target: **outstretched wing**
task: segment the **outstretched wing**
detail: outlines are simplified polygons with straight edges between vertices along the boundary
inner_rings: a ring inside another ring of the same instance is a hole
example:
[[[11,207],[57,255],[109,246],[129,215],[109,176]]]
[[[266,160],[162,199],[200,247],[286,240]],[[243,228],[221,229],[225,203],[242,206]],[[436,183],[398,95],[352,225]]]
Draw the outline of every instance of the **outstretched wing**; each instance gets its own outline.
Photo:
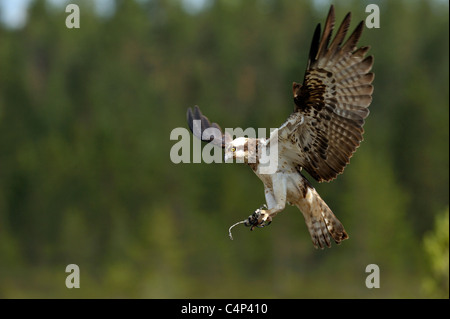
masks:
[[[217,146],[224,148],[225,146],[225,135],[220,127],[217,123],[211,123],[207,117],[202,114],[198,106],[195,106],[193,112],[191,108],[188,108],[187,115],[187,119],[188,125],[191,131],[196,137],[205,142],[210,142]]]
[[[373,89],[372,82],[375,74],[369,73],[373,64],[373,56],[365,57],[369,47],[356,48],[363,29],[363,22],[361,21],[346,42],[342,44],[350,24],[351,14],[347,14],[338,30],[334,39],[330,44],[335,18],[333,5],[331,6],[322,36],[320,40],[320,23],[316,28],[312,42],[303,85],[294,82],[293,88],[295,107],[294,111],[283,126],[279,128],[280,133],[287,137],[287,148],[296,165],[303,167],[310,175],[320,182],[333,180],[342,172],[362,140],[364,120],[369,114],[368,107],[372,100],[371,96]]]

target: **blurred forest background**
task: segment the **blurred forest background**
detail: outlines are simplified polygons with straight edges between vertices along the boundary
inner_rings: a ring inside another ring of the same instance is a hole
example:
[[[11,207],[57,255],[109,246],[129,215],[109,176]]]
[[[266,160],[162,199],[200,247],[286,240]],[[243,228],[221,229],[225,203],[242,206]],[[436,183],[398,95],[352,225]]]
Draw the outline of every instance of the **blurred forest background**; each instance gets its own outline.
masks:
[[[243,164],[173,164],[170,160],[170,132],[177,127],[186,127],[186,109],[198,103],[207,116],[224,127],[278,127],[293,109],[291,82],[302,82],[312,35],[317,22],[324,23],[331,2],[290,0],[208,0],[199,8],[180,0],[113,0],[109,11],[97,14],[93,1],[69,1],[80,5],[80,29],[67,29],[65,6],[36,0],[31,3],[26,24],[19,28],[0,27],[0,298],[449,298],[449,9],[447,1],[334,1],[338,24],[349,10],[353,13],[352,29],[369,14],[364,9],[371,2],[379,4],[381,29],[365,29],[359,45],[371,45],[375,61],[374,98],[366,124],[365,140],[342,175],[330,184],[312,183],[348,230],[350,239],[323,251],[314,249],[302,216],[296,207],[287,207],[269,227],[251,232],[243,226],[233,229],[234,242],[228,238],[228,226],[247,217],[264,202],[263,185],[250,169]],[[66,289],[66,266],[73,263],[81,268],[81,289]],[[381,288],[366,289],[366,265],[374,263],[381,268]]]

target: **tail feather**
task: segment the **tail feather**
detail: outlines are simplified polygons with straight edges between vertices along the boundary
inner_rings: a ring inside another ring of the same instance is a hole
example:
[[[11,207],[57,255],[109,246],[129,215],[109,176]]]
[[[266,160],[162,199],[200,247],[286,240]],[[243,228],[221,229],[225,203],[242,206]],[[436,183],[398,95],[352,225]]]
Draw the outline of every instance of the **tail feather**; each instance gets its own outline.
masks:
[[[331,247],[331,238],[338,244],[349,237],[343,226],[314,188],[308,186],[306,190],[306,195],[297,205],[303,214],[315,248]]]

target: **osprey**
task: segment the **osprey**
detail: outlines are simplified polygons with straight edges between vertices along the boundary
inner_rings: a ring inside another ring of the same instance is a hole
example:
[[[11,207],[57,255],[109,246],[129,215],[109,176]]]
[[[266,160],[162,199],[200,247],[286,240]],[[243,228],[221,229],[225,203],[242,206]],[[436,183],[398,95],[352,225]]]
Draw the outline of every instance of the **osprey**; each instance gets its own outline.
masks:
[[[344,43],[351,19],[351,12],[346,15],[333,40],[331,35],[334,27],[335,19],[334,7],[331,6],[322,35],[320,23],[316,27],[313,37],[303,83],[293,83],[294,110],[283,125],[272,132],[268,138],[259,138],[239,137],[233,140],[229,134],[223,132],[217,123],[212,123],[205,117],[197,106],[188,109],[187,114],[188,125],[195,136],[206,142],[211,142],[225,149],[225,160],[236,159],[248,164],[264,184],[266,204],[259,208],[245,220],[237,223],[230,228],[231,239],[231,228],[242,222],[251,228],[267,226],[277,214],[284,210],[286,203],[296,205],[302,212],[315,248],[331,247],[331,238],[338,244],[349,237],[342,224],[302,173],[303,168],[318,182],[331,181],[341,174],[363,139],[363,126],[366,118],[369,114],[368,108],[372,100],[374,74],[370,72],[373,64],[373,56],[364,57],[369,50],[368,46],[357,48],[357,43],[361,36],[363,28],[363,20]],[[262,173],[260,146],[265,147],[269,153],[277,152],[277,165],[274,173]],[[216,138],[206,130],[211,128],[220,131],[220,139]],[[202,125],[200,130],[193,129],[195,119]]]

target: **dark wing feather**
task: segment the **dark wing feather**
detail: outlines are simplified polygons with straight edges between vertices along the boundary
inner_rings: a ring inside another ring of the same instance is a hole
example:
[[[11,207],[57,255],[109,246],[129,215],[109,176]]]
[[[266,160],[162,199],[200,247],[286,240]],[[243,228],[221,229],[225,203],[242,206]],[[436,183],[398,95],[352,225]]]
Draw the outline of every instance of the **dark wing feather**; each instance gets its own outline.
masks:
[[[196,137],[205,142],[212,142],[213,144],[223,148],[225,147],[225,136],[220,126],[216,123],[211,123],[207,117],[202,114],[199,107],[195,106],[193,112],[191,108],[188,108],[187,115],[187,119],[188,125],[191,131]],[[220,139],[216,136],[215,140],[213,134],[206,136],[204,135],[205,130],[210,128],[214,128],[218,130],[216,130],[220,135]],[[201,127],[196,126],[199,123]],[[193,122],[195,121],[200,121],[200,122]]]
[[[350,24],[351,14],[346,15],[333,40],[330,45],[331,34],[334,24],[334,9],[332,5],[327,19],[322,36],[319,40],[320,24],[314,34],[303,85],[295,83],[293,87],[294,93],[295,110],[280,129],[280,139],[286,138],[289,142],[285,155],[293,159],[294,163],[303,168],[319,182],[332,180],[342,173],[356,149],[363,139],[363,129],[364,121],[369,113],[368,107],[372,100],[373,88],[372,84],[374,73],[369,73],[373,64],[373,56],[365,57],[369,47],[355,48],[361,35],[363,27],[363,21],[359,24],[346,42],[342,45]]]

